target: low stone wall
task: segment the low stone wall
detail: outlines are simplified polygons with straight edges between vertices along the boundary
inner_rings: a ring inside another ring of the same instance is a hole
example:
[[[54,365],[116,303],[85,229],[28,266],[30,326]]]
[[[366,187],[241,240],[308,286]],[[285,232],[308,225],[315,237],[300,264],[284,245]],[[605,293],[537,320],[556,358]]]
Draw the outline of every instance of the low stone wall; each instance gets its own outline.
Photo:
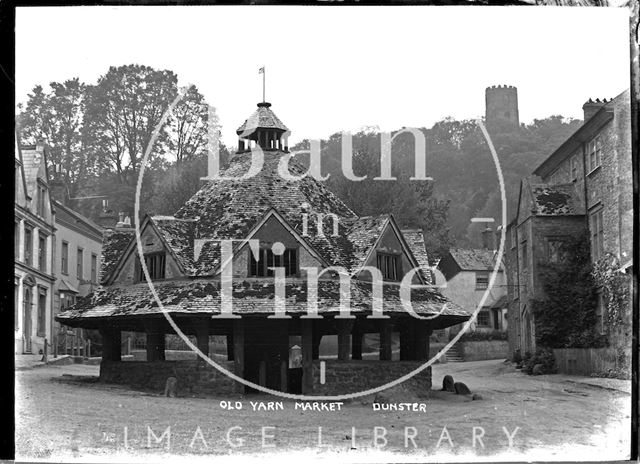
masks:
[[[459,347],[460,354],[465,361],[473,361],[497,359],[505,359],[510,356],[508,342],[505,340],[492,340],[490,341],[469,341],[459,342],[455,345]]]
[[[340,361],[336,360],[325,360],[325,383],[320,385],[320,361],[314,361],[313,370],[313,386],[314,394],[321,395],[337,395],[357,392],[381,386],[399,378],[425,363],[421,361],[395,361],[361,360]],[[403,388],[407,389],[418,395],[427,395],[431,387],[431,366],[424,370],[402,384]]]
[[[100,365],[100,382],[122,384],[151,389],[160,392],[164,391],[166,379],[170,377],[176,377],[178,381],[178,394],[183,395],[189,393],[233,393],[235,381],[212,367],[201,363],[195,360],[165,361],[122,361],[118,362],[103,360]],[[234,366],[233,361],[217,362],[232,373]]]

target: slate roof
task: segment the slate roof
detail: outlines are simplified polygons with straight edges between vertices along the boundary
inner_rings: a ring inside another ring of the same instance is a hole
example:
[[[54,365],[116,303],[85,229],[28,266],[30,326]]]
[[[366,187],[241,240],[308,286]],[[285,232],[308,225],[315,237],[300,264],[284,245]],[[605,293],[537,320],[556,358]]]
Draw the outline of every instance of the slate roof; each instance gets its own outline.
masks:
[[[103,284],[107,280],[115,269],[120,258],[128,246],[131,240],[135,237],[134,233],[134,229],[126,228],[128,229],[105,230],[103,234],[102,255],[101,257],[100,280]]]
[[[432,284],[435,280],[430,268],[427,252],[426,250],[424,236],[422,230],[418,229],[411,229],[409,230],[402,230],[402,233],[407,243],[418,263],[420,267],[420,272],[423,278],[428,284]]]
[[[361,262],[358,247],[348,239],[350,227],[355,227],[359,230],[364,228],[358,217],[336,196],[311,175],[295,181],[284,180],[278,173],[278,165],[282,152],[265,153],[264,166],[260,173],[251,178],[240,180],[210,180],[174,214],[177,220],[194,220],[193,239],[245,239],[249,233],[273,207],[298,234],[303,234],[302,223],[303,212],[309,216],[309,230],[315,232],[303,239],[321,255],[324,260],[333,265],[341,265],[351,270]],[[219,242],[210,242],[203,246],[198,261],[193,263],[193,275],[208,275],[219,266]],[[232,157],[228,168],[220,175],[238,177],[249,170],[251,159],[246,153]],[[326,215],[324,221],[324,238],[315,234],[316,213],[335,214],[339,221],[339,232],[337,237],[332,236],[332,219]],[[307,170],[295,160],[289,162],[289,171],[296,176],[303,175]],[[368,233],[356,234],[361,244],[375,235],[375,229]]]
[[[133,317],[151,314],[162,314],[146,283],[131,285],[115,285],[101,288],[69,309],[59,314],[56,319],[69,325],[90,324],[89,319],[107,317]],[[155,281],[154,286],[166,311],[175,314],[220,314],[220,288],[210,279],[185,280]],[[436,325],[449,325],[462,322],[469,318],[470,314],[444,297],[438,292],[425,287],[413,287],[411,301],[414,311],[420,315],[439,315],[433,319]],[[274,282],[244,281],[233,283],[233,312],[242,315],[274,313]],[[323,314],[339,312],[340,292],[339,280],[319,280],[318,285],[318,312]],[[286,283],[286,313],[302,313],[307,311],[307,290],[305,280]],[[351,280],[351,313],[371,313],[371,283]],[[384,298],[383,309],[385,313],[405,313],[399,295],[399,285],[385,285],[383,292]]]
[[[531,184],[531,189],[533,201],[533,214],[540,216],[551,216],[564,215],[585,214],[584,207],[578,196],[573,183],[566,184]]]
[[[486,249],[470,249],[454,248],[449,251],[450,255],[462,270],[483,270],[492,271],[495,265],[495,251]]]
[[[254,132],[257,128],[276,129],[284,131],[288,131],[288,129],[270,108],[270,104],[265,102],[266,103],[259,103],[257,109],[237,130],[237,134],[241,134],[246,130],[249,134]]]
[[[508,305],[508,296],[506,295],[502,295],[492,306],[492,308],[499,309],[503,309],[507,307]]]

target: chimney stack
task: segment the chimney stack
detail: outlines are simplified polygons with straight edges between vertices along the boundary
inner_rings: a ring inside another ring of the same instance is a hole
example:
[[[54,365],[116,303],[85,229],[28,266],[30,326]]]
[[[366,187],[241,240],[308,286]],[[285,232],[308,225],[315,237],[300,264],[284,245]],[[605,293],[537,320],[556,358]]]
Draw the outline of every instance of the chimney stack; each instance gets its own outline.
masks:
[[[482,244],[484,249],[491,250],[495,250],[494,233],[491,227],[488,227],[481,233],[482,237]]]
[[[583,106],[584,118],[584,122],[586,122],[608,102],[604,98],[602,102],[600,99],[596,99],[594,102],[591,98],[586,102],[585,102]]]

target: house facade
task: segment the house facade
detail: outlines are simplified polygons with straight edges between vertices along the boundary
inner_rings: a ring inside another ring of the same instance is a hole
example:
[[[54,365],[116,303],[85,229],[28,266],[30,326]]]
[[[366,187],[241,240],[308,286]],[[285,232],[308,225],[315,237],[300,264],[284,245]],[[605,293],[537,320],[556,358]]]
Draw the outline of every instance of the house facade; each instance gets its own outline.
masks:
[[[198,362],[173,364],[165,359],[165,336],[176,332],[164,316],[168,313],[178,328],[192,338],[202,354],[209,355],[209,336],[225,336],[227,348],[226,358],[218,360],[222,367],[257,386],[292,393],[338,394],[381,385],[413,370],[428,359],[430,332],[466,321],[470,315],[431,287],[431,274],[421,231],[401,231],[392,214],[358,217],[321,182],[310,176],[294,158],[287,161],[291,178],[282,177],[281,160],[289,155],[286,137],[288,130],[272,111],[269,103],[261,102],[252,116],[238,129],[238,149],[218,179],[210,179],[172,216],[147,216],[140,222],[142,253],[132,233],[114,230],[104,241],[101,285],[90,297],[57,316],[58,321],[68,326],[101,330],[103,350],[101,379],[124,383],[149,382],[161,388],[167,376],[182,375],[193,388],[209,388],[215,391],[245,391],[245,386]],[[146,362],[121,361],[122,331],[143,332],[146,336]],[[319,346],[323,336],[338,335],[338,360],[327,361],[327,382],[320,382]],[[375,333],[380,339],[379,360],[362,360],[363,336]],[[258,147],[264,156],[260,171],[251,176],[246,176]],[[299,369],[290,367],[290,348],[300,346],[302,358]],[[400,339],[399,360],[392,360],[391,340],[395,331]],[[424,388],[430,388],[430,369],[412,379]],[[161,309],[146,281],[151,278]],[[409,295],[402,294],[400,284],[404,279]]]
[[[76,303],[77,298],[86,296],[98,287],[101,261],[103,233],[103,229],[92,221],[73,210],[54,198],[53,203],[56,211],[55,221],[56,233],[56,252],[54,268],[55,279],[54,306],[54,313],[57,314]],[[54,331],[59,352],[66,352],[70,346],[68,338],[72,335],[67,328],[55,322]]]
[[[437,267],[443,278],[443,282],[436,281],[444,296],[457,304],[471,314],[482,304],[475,321],[470,325],[470,331],[483,332],[507,332],[507,307],[506,300],[507,290],[503,264],[499,264],[493,286],[489,285],[491,275],[496,265],[497,251],[491,248],[477,249],[470,249],[454,248],[442,257]],[[456,326],[448,329],[449,334],[455,334],[461,327]]]
[[[532,300],[544,297],[541,279],[545,263],[561,262],[564,258],[562,249],[569,239],[586,232],[589,236],[591,261],[595,263],[607,254],[615,256],[619,263],[618,271],[630,273],[633,267],[633,194],[631,151],[630,107],[629,90],[608,101],[590,100],[583,106],[584,124],[556,150],[533,172],[533,177],[522,180],[516,216],[508,226],[505,255],[507,271],[510,330],[509,337],[511,350],[531,353],[536,350],[535,321],[531,312]],[[601,298],[598,309],[598,332],[608,335],[609,343],[615,346],[630,347],[630,306],[622,326],[612,329],[605,326],[604,303]]]
[[[55,212],[50,198],[46,163],[46,150],[44,146],[19,146],[16,136],[15,152],[14,257],[14,308],[15,354],[44,354],[46,341],[48,353],[52,342],[52,331],[55,276],[54,275],[54,250]]]

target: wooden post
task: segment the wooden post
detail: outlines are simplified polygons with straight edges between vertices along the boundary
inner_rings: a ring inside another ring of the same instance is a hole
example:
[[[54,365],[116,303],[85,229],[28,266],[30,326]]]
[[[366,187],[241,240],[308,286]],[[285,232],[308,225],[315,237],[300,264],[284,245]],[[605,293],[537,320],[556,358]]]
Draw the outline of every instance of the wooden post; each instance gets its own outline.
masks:
[[[165,360],[165,336],[156,323],[146,328],[146,343],[147,361],[152,361]]]
[[[415,360],[427,360],[429,357],[429,338],[431,331],[427,324],[423,321],[416,321],[415,326],[415,334],[416,346],[415,350],[416,354]]]
[[[44,343],[43,356],[42,360],[45,364],[48,363],[48,341],[46,337],[44,340]]]
[[[131,355],[131,336],[128,336],[127,339],[127,350],[126,354],[129,355]]]
[[[265,387],[266,385],[266,361],[262,360],[259,365],[259,385]]]
[[[306,319],[300,319],[301,327],[301,332],[302,368],[303,372],[302,379],[302,394],[310,394],[313,390],[313,361],[312,357],[313,351],[313,321]]]
[[[288,392],[288,361],[283,360],[281,363],[281,370],[280,375],[281,379],[280,383],[281,387],[279,391]]]
[[[314,330],[313,334],[312,353],[312,359],[315,360],[319,359],[319,349],[323,335],[317,327],[317,330]]]
[[[352,332],[351,337],[352,346],[351,347],[351,358],[354,360],[362,360],[362,346],[363,334],[361,326],[356,319]]]
[[[197,325],[195,329],[196,333],[197,345],[198,349],[206,356],[209,356],[209,318],[196,322]],[[198,356],[198,359],[203,362],[205,361]]]
[[[390,320],[382,320],[380,323],[380,345],[379,360],[391,360],[392,356],[391,343],[392,326]]]
[[[227,354],[227,359],[230,360],[234,360],[234,342],[233,333],[231,330],[231,332],[227,334],[226,338]]]
[[[337,325],[338,335],[338,360],[349,360],[350,354],[350,334],[353,321],[349,320],[336,320]]]
[[[234,367],[234,373],[239,377],[244,378],[244,319],[233,319],[233,345]],[[245,387],[243,383],[236,382],[235,387],[237,393],[244,393]]]
[[[91,356],[91,339],[87,339],[87,358],[90,358]]]
[[[415,337],[415,332],[412,325],[414,321],[404,321],[401,326],[400,331],[400,360],[416,360]]]

